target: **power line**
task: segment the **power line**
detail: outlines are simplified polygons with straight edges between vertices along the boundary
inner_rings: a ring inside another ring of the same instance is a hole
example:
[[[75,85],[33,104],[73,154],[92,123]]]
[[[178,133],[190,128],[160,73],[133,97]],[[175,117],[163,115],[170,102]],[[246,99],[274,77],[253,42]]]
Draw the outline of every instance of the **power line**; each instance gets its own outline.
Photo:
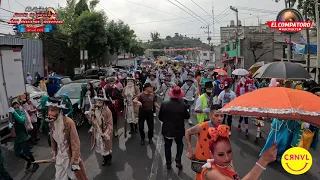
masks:
[[[99,4],[101,7],[113,16],[116,17],[114,18],[121,20],[116,16],[110,11],[104,7],[100,4]]]
[[[175,0],[175,1],[188,10],[198,17],[202,20],[207,24],[207,20],[206,22],[202,17],[201,18],[198,14],[194,13],[194,11],[193,11],[187,7],[183,4],[181,3],[177,0]],[[169,1],[171,0],[167,0]]]
[[[198,4],[193,0],[190,0],[201,9],[207,14],[212,17],[212,15],[210,14]]]
[[[200,20],[196,17],[184,9],[174,3],[169,0],[167,1],[172,4],[185,12],[192,16],[196,19],[201,22],[201,20]],[[207,23],[208,22],[204,21],[205,23],[204,22],[205,26]],[[203,22],[202,21],[202,23],[203,23]]]
[[[21,4],[21,3],[16,0],[14,0],[15,2],[24,8],[25,8],[25,6]]]
[[[0,7],[1,10],[11,13],[15,13],[14,12]]]
[[[156,21],[144,22],[140,23],[128,24],[130,25],[134,25],[147,24],[160,22],[171,21],[179,20],[183,19],[187,19],[187,18],[175,18],[177,19],[172,19],[162,20]],[[188,17],[188,20],[189,19],[194,17]]]

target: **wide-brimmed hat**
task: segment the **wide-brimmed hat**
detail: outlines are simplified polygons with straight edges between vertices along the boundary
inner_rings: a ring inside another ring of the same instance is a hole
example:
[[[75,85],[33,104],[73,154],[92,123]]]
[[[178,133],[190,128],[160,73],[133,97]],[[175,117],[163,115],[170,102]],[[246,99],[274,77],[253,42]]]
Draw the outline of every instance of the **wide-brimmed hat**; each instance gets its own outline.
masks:
[[[154,87],[150,84],[152,83],[146,83],[143,85],[143,89],[150,87]]]
[[[101,94],[99,94],[93,98],[95,99],[93,100],[98,101],[108,101],[108,99],[107,98],[103,98],[105,97]]]
[[[169,93],[168,93],[171,98],[181,98],[185,96],[185,93],[181,90],[179,86],[175,86],[174,88],[169,91]]]
[[[105,80],[109,83],[112,82],[116,82],[117,79],[114,77],[109,77]]]
[[[127,77],[126,80],[129,81],[135,81],[136,79],[135,78]]]
[[[212,81],[207,81],[209,82],[205,82],[205,88],[213,88],[213,84]]]
[[[49,97],[48,101],[46,103],[46,107],[55,107],[61,109],[69,109],[64,105],[66,104],[62,104],[62,99],[58,98],[55,98]]]

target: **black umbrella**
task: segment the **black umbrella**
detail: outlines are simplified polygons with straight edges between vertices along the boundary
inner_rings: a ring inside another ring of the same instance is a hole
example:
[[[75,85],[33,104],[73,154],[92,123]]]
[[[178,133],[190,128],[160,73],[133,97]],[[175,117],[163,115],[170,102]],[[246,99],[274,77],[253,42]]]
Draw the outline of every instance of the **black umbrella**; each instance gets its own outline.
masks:
[[[271,78],[284,79],[295,80],[310,79],[311,77],[307,70],[299,64],[295,63],[286,62],[280,61],[282,62],[274,62],[266,64],[261,67],[255,72],[253,76],[256,78]]]

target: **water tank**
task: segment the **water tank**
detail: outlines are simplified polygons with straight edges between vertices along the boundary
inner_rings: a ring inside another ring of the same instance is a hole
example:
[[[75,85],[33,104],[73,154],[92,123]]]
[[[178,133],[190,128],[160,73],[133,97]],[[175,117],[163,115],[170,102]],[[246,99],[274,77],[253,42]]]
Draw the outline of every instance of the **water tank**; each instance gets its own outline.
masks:
[[[231,20],[230,23],[230,27],[234,27],[235,25],[235,24],[234,20]]]
[[[241,26],[242,25],[240,20],[238,20],[238,26]]]

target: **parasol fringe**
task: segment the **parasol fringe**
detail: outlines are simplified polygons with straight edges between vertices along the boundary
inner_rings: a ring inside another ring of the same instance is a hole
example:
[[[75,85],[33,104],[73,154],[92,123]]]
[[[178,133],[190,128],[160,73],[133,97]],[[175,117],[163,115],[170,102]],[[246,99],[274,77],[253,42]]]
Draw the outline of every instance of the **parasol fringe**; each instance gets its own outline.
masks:
[[[236,114],[239,112],[241,112],[246,113],[244,112],[252,113],[269,114],[280,114],[278,115],[285,114],[295,114],[311,116],[319,116],[320,118],[320,112],[316,112],[306,111],[298,109],[291,108],[289,109],[281,109],[263,108],[250,108],[239,106],[232,106],[229,108],[224,108],[220,109],[220,112],[225,113]]]

